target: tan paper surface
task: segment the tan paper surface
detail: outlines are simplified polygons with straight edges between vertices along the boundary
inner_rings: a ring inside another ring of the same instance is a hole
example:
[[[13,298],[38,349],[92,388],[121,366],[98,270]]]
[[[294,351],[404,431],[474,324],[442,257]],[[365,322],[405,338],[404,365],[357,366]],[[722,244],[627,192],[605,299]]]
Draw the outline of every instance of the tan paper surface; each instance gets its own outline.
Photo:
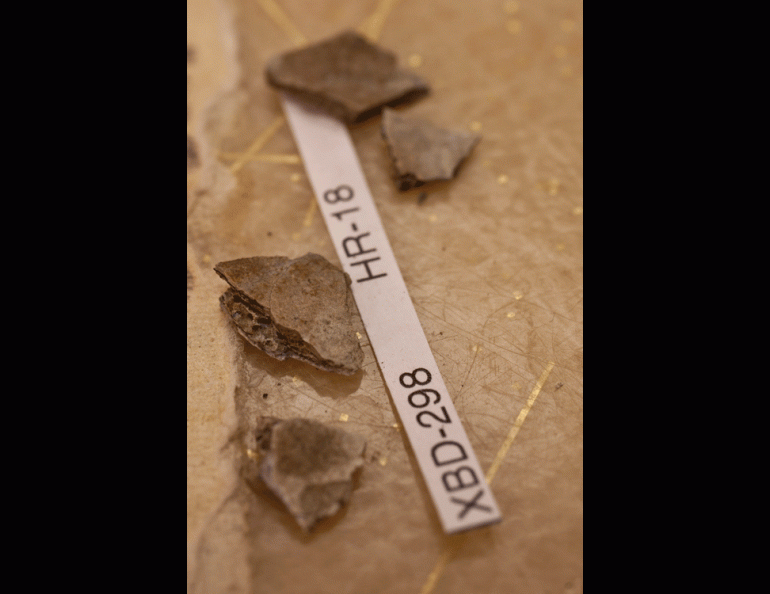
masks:
[[[188,130],[198,159],[188,161],[187,230],[188,304],[187,498],[188,592],[450,593],[582,591],[582,211],[582,3],[571,1],[401,1],[188,0]],[[248,344],[228,325],[217,299],[227,286],[212,270],[218,261],[257,255],[299,257],[310,250],[338,263],[275,92],[264,83],[263,68],[270,57],[306,41],[316,41],[349,27],[365,32],[432,84],[432,94],[402,110],[445,127],[479,132],[483,137],[455,180],[398,193],[377,119],[350,128],[361,163],[421,323],[479,461],[490,479],[504,522],[462,536],[444,537],[360,325],[365,357],[363,374],[345,379],[294,361],[274,361]],[[253,430],[257,415],[312,417],[366,437],[366,461],[347,508],[307,536],[255,476]]]

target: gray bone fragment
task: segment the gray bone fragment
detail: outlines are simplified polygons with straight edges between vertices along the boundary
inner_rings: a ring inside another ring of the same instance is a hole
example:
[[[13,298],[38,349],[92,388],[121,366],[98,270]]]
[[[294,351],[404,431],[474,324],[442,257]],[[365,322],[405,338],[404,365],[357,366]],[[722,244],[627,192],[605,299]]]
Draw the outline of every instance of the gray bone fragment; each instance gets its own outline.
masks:
[[[402,116],[392,110],[386,108],[383,112],[381,132],[386,142],[394,166],[396,180],[401,191],[416,187],[428,182],[449,180],[455,177],[462,163],[480,140],[479,135],[442,129],[424,120]]]
[[[346,31],[330,39],[296,50],[287,52],[272,59],[266,67],[266,79],[271,86],[288,92],[347,123],[356,123],[379,114],[383,106],[400,104],[423,96],[429,92],[428,83],[415,74],[398,68],[395,55],[373,44],[355,32]]]
[[[318,520],[334,515],[348,502],[352,492],[352,477],[355,471],[362,466],[365,442],[363,438],[312,420],[300,419],[281,420],[271,417],[262,417],[257,424],[257,442],[261,451],[260,476],[267,486],[281,499],[302,529],[308,532]]]
[[[355,374],[361,367],[363,355],[352,321],[355,308],[348,275],[319,255],[309,253],[294,260],[283,257],[260,257],[246,258],[218,263],[214,269],[231,287],[219,298],[222,308],[234,323],[239,333],[250,343],[276,359],[283,360],[290,357],[304,361],[320,369],[347,375]]]

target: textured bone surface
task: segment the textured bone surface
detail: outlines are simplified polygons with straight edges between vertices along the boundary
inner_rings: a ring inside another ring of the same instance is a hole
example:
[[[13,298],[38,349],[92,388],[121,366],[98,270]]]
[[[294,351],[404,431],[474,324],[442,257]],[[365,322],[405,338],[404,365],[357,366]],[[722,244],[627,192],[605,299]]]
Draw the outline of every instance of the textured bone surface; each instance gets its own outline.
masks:
[[[398,68],[395,55],[378,47],[353,31],[346,31],[332,38],[304,48],[279,55],[269,62],[266,71],[267,80],[270,85],[282,89],[348,123],[359,122],[380,113],[384,105],[394,105],[413,100],[428,93],[429,85],[416,74]]]
[[[335,514],[349,500],[352,490],[352,474],[363,465],[364,438],[312,420],[302,419],[279,420],[273,417],[261,417],[257,425],[257,442],[263,455],[260,466],[260,476],[265,483],[284,503],[302,529],[308,532],[318,520]]]
[[[222,308],[232,320],[241,335],[250,343],[276,359],[296,358],[320,369],[351,376],[361,368],[363,354],[352,323],[355,308],[348,275],[318,254],[309,253],[294,260],[283,257],[257,257],[238,259],[217,264],[214,269],[231,287],[219,298]]]
[[[401,191],[406,190],[431,181],[451,180],[457,173],[461,164],[480,140],[478,135],[442,129],[424,120],[402,116],[392,110],[386,108],[383,112],[381,132],[387,144],[390,155],[394,165],[396,180]]]

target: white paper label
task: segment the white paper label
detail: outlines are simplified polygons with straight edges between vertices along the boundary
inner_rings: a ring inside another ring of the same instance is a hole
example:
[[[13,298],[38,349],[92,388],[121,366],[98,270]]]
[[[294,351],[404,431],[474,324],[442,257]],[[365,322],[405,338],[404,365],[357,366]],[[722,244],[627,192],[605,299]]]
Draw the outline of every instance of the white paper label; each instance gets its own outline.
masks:
[[[281,101],[323,216],[343,268],[352,278],[352,291],[382,374],[408,437],[445,532],[450,534],[500,521],[500,512],[451,400],[415,311],[375,206],[346,125],[336,119],[282,94]]]

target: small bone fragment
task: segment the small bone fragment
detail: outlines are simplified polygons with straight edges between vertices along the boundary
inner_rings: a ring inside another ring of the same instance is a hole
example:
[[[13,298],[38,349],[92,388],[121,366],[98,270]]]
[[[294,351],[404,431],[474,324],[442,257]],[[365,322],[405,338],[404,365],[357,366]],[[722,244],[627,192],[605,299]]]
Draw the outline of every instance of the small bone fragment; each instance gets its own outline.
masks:
[[[261,417],[258,422],[256,434],[258,447],[263,455],[260,465],[260,476],[265,483],[284,503],[303,530],[309,531],[318,520],[333,515],[349,500],[352,490],[352,474],[363,465],[363,454],[366,444],[363,438],[312,420],[302,419],[281,420],[273,417]]]
[[[250,343],[276,359],[296,358],[323,370],[349,375],[356,373],[361,367],[363,355],[352,321],[354,301],[349,287],[351,283],[349,276],[320,255],[309,253],[294,260],[283,257],[260,257],[246,258],[218,263],[214,269],[231,287],[219,298],[222,308],[231,318],[240,334]]]
[[[301,99],[348,123],[356,123],[379,114],[383,106],[401,104],[421,97],[429,92],[429,84],[415,74],[398,68],[395,55],[371,43],[363,37],[352,31],[346,31],[334,37],[309,46],[282,54],[272,59],[267,65],[266,76],[268,83],[274,87],[287,91]]]
[[[401,191],[416,187],[431,181],[449,180],[455,177],[461,164],[480,140],[479,135],[442,129],[424,120],[402,116],[387,108],[383,112],[381,132],[386,142],[395,170],[395,177]]]

